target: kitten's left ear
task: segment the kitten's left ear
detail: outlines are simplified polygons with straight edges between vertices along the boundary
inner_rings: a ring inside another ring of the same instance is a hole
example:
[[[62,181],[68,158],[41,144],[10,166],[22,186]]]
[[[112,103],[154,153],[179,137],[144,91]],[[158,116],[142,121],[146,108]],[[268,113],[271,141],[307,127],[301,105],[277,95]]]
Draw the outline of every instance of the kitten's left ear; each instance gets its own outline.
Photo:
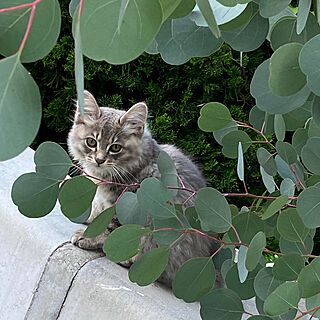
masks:
[[[128,128],[126,129],[132,131],[132,133],[137,133],[140,135],[143,133],[145,124],[147,119],[147,115],[148,111],[147,106],[143,101],[132,106],[124,115],[120,117],[119,121],[121,125],[124,125]]]
[[[75,118],[75,122],[78,123],[84,123],[86,119],[87,120],[98,120],[101,115],[101,111],[94,97],[89,91],[85,90],[84,91],[84,117],[81,117],[80,108],[77,100],[77,108]]]

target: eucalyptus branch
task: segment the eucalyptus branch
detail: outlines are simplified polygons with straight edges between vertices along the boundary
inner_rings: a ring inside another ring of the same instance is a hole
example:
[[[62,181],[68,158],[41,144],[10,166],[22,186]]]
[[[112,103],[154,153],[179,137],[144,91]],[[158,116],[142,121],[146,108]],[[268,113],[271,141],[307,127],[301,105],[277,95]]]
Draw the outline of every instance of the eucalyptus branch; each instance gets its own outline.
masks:
[[[294,165],[290,165],[290,167],[291,171],[292,171],[297,179],[299,184],[302,188],[304,191],[306,188],[306,187],[302,182],[296,171],[293,166]]]
[[[313,308],[306,311],[302,311],[300,310],[298,311],[302,314],[297,317],[293,319],[296,320],[297,320],[303,317],[308,314],[312,313],[311,320],[313,316],[319,309],[320,311],[320,305],[318,306],[317,306]]]
[[[267,143],[269,145],[274,149],[276,149],[276,148],[266,137],[263,132],[264,126],[262,127],[261,131],[260,131],[253,127],[248,124],[238,121],[235,120],[236,123],[241,127],[250,129],[262,136],[264,140],[263,143]]]

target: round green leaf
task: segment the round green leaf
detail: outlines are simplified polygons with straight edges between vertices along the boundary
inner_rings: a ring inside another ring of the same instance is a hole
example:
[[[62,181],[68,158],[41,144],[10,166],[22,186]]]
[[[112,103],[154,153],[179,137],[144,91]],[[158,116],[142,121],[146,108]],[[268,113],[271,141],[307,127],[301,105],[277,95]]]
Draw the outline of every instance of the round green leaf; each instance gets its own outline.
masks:
[[[296,93],[290,96],[278,96],[273,94],[269,86],[269,78],[270,74],[269,70],[270,58],[258,66],[255,72],[251,82],[250,89],[251,94],[256,100],[257,107],[263,111],[267,112],[269,114],[284,114],[289,112],[303,105],[307,100],[310,94],[310,89],[306,86]]]
[[[173,292],[176,297],[182,299],[186,302],[193,302],[198,300],[210,291],[214,285],[216,276],[215,269],[213,264],[212,259],[203,257],[204,258],[195,258],[191,259],[184,263],[177,273],[173,281],[172,286]]]
[[[37,149],[34,155],[34,161],[36,165],[36,172],[43,174],[51,178],[58,180],[63,180],[67,175],[69,170],[72,165],[72,162],[65,150],[56,143],[52,142],[43,142]]]
[[[241,320],[242,316],[244,312],[243,305],[240,297],[233,291],[229,289],[221,288],[223,289],[218,289],[211,292],[201,299],[200,303],[201,307],[200,312],[201,318],[204,320],[211,320],[213,314],[215,320]]]
[[[291,1],[292,0],[260,0],[259,3],[260,14],[264,17],[269,18],[267,17],[271,17],[277,14],[288,6]]]
[[[263,18],[259,13],[258,8],[255,4],[248,4],[253,6],[252,14],[248,22],[240,27],[236,29],[228,31],[222,31],[222,37],[225,42],[231,46],[234,50],[246,52],[252,51],[258,48],[263,43],[267,36],[269,28],[269,24],[268,19]]]
[[[292,197],[294,196],[295,188],[295,184],[291,179],[287,178],[286,178],[281,182],[280,187],[280,191],[281,195],[287,195],[288,197]]]
[[[82,224],[86,223],[89,218],[91,214],[92,208],[92,204],[83,214],[78,217],[74,218],[67,218],[74,223],[81,224]]]
[[[297,160],[297,154],[295,150],[290,143],[281,141],[278,141],[276,144],[277,151],[279,155],[284,161],[290,165],[296,162]]]
[[[269,295],[265,301],[264,306],[264,310],[266,314],[274,316],[283,314],[289,311],[293,308],[297,308],[300,297],[301,299],[300,293],[299,284],[295,282],[286,282],[277,287],[274,292]]]
[[[278,259],[275,263],[273,269],[273,274],[279,279],[285,281],[290,281],[295,280],[297,279],[300,272],[304,267],[305,266],[305,262],[303,258],[299,254],[295,253],[291,253],[283,256]]]
[[[94,60],[105,60],[110,63],[115,64],[122,64],[131,61],[141,54],[156,35],[161,25],[163,18],[162,8],[159,0],[142,0],[137,2],[131,1],[95,0],[97,1],[84,1],[80,25],[81,38],[83,43],[83,51],[85,55]]]
[[[257,274],[262,267],[259,265],[252,271],[248,273],[246,280],[242,283],[239,280],[239,274],[238,269],[236,265],[233,265],[229,270],[226,276],[225,280],[227,287],[235,292],[239,295],[242,300],[246,300],[251,298],[255,296],[254,285],[253,287],[254,280]]]
[[[220,48],[223,42],[222,38],[216,38],[212,33],[209,28],[197,26],[195,22],[191,20],[190,16],[172,20],[170,19],[166,20],[162,25],[155,39],[157,43],[157,49],[160,53],[163,60],[169,64],[178,65],[186,62],[193,57],[204,57],[208,56]]]
[[[233,121],[231,122],[223,128],[219,130],[213,132],[213,135],[216,141],[221,145],[222,145],[222,140],[224,136],[230,132],[238,130],[238,128],[237,124]]]
[[[228,231],[231,226],[231,212],[228,203],[224,197],[220,192],[215,189],[211,188],[203,188],[198,191],[197,196],[195,200],[195,208],[198,214],[199,218],[201,222],[201,226],[204,231],[224,232]]]
[[[303,298],[308,298],[317,294],[320,293],[320,257],[314,259],[310,264],[303,268],[298,277],[298,283],[302,286],[303,290],[302,295]]]
[[[305,27],[309,13],[311,5],[311,0],[301,0],[299,3],[299,8],[297,16],[297,34],[301,34],[301,33]]]
[[[252,141],[248,134],[246,132],[242,131],[232,131],[224,136],[222,140],[222,143],[223,147],[222,151],[225,156],[231,158],[237,158],[238,154],[238,145],[241,141],[243,153],[244,152],[245,153],[251,145]]]
[[[271,320],[274,319],[265,315],[255,315],[250,317],[249,316],[248,320]]]
[[[307,78],[307,85],[316,95],[320,95],[320,87],[319,83],[320,75],[320,67],[318,63],[320,57],[320,53],[318,49],[320,45],[320,35],[318,34],[307,42],[303,47],[300,53],[299,61],[302,72],[306,74]]]
[[[279,211],[288,201],[288,196],[286,195],[281,195],[281,196],[274,200],[272,202],[264,213],[262,217],[262,220],[265,220],[269,218]]]
[[[60,32],[61,19],[60,8],[58,0],[44,0],[37,4],[31,28],[21,56],[21,62],[33,62],[41,59],[47,55],[52,49],[56,43]],[[27,27],[31,11],[31,6],[23,9],[13,11],[5,13],[1,13],[0,40],[0,54],[7,56],[15,54],[18,50],[25,34]],[[15,5],[24,4],[31,1],[19,0],[14,3],[10,0],[2,0],[0,4],[0,9],[11,7]]]
[[[308,123],[308,135],[310,138],[313,137],[319,137],[320,135],[320,128],[317,124],[312,118]]]
[[[279,175],[283,178],[283,179],[288,178],[295,182],[296,183],[298,183],[298,181],[295,175],[291,169],[287,162],[286,162],[278,155],[276,155],[275,159]],[[295,167],[296,163],[292,165]],[[296,171],[296,168],[295,169]]]
[[[180,0],[160,0],[160,4],[162,8],[163,14],[163,21],[165,21],[175,10],[180,5],[182,1]]]
[[[296,130],[292,137],[292,145],[295,149],[299,156],[300,154],[301,156],[302,149],[305,145],[307,143],[308,137],[308,130],[304,128],[300,128]]]
[[[92,238],[97,236],[103,233],[107,228],[115,214],[115,208],[114,206],[105,210],[98,215],[90,224],[85,231],[84,234],[85,237]]]
[[[211,102],[206,104],[201,108],[200,112],[200,116],[198,120],[198,125],[200,129],[206,132],[213,132],[221,129],[227,126],[232,120],[231,115],[227,107],[220,103],[216,102]]]
[[[282,141],[284,140],[286,131],[285,122],[283,116],[280,114],[276,114],[275,116],[274,123],[274,127],[277,140]]]
[[[146,223],[146,219],[147,219],[146,215],[142,212],[139,206],[137,198],[137,194],[132,192],[125,192],[119,200],[116,205],[116,214],[119,221],[122,225],[131,224],[138,224],[144,226]]]
[[[160,181],[155,178],[148,178],[143,180],[140,187],[137,192],[138,203],[143,213],[151,217],[158,219],[165,219],[175,217],[176,213],[174,205],[174,201],[172,195],[168,189]]]
[[[46,215],[53,210],[56,203],[59,191],[59,183],[55,180],[44,176],[37,173],[28,173],[20,176],[14,183],[12,187],[11,193],[11,197],[15,205],[17,205],[20,212],[24,215],[31,218],[35,218],[42,217]]]
[[[320,183],[317,184],[302,191],[299,196],[297,202],[297,210],[305,226],[312,228],[319,227],[320,225]]]
[[[299,55],[302,48],[302,45],[298,43],[289,43],[282,46],[275,51],[272,56],[270,60],[270,76],[269,81],[270,87],[273,93],[280,96],[289,96],[298,92],[305,86],[306,82],[306,77],[304,73],[300,70],[299,63]]]
[[[152,249],[146,253],[136,262],[130,267],[129,274],[129,279],[134,282],[141,286],[146,286],[157,280],[165,269],[168,262],[169,254],[169,247],[162,247],[160,248]]]
[[[160,153],[157,161],[157,165],[161,175],[161,181],[164,185],[173,187],[177,187],[179,186],[178,181],[178,176],[175,165],[170,157],[166,152],[162,151]],[[173,196],[177,196],[178,190],[170,190]]]
[[[223,31],[228,31],[232,30],[239,29],[245,25],[247,25],[249,22],[253,13],[253,5],[248,4],[244,11],[238,16],[232,20],[226,23],[219,26],[220,30]]]
[[[249,246],[246,257],[245,265],[248,271],[252,271],[255,269],[259,262],[262,254],[262,252],[266,245],[266,237],[264,233],[265,232],[260,231],[254,236],[249,245]]]
[[[311,137],[311,138],[307,140],[301,151],[301,156],[303,163],[306,167],[307,169],[316,174],[320,174],[320,137]]]
[[[34,139],[39,129],[41,117],[41,99],[38,87],[26,69],[20,64],[18,55],[15,55],[0,61],[0,150],[0,161],[4,161],[16,156],[29,146]]]
[[[254,283],[254,287],[256,294],[261,300],[265,301],[270,294],[281,284],[283,283],[283,281],[278,279],[273,275],[272,268],[266,267],[264,267],[264,268],[260,270],[255,278]]]
[[[250,242],[256,234],[260,231],[264,231],[264,224],[263,222],[257,215],[249,213],[243,213],[233,218],[232,223],[239,235],[242,242],[249,244]],[[233,229],[230,229],[228,233],[232,242],[236,242],[238,241]]]
[[[188,220],[189,223],[192,228],[199,230],[201,230],[201,226],[200,222],[199,217],[195,208],[196,207],[188,207],[185,211],[185,215]]]
[[[301,255],[307,254],[306,249],[305,251],[304,245],[307,246],[306,247],[308,252],[312,252],[313,246],[313,240],[310,234],[306,236],[306,238],[303,245],[301,242],[295,242],[289,241],[281,237],[280,236],[280,241],[279,243],[281,252],[285,254],[290,253],[297,253]]]
[[[77,176],[67,181],[62,187],[59,194],[59,200],[63,214],[69,218],[74,218],[78,217],[86,211],[91,205],[97,189],[97,185],[93,182],[87,178],[83,176]]]
[[[148,234],[150,230],[138,225],[127,225],[116,228],[107,238],[103,246],[103,250],[106,255],[111,261],[118,262],[125,261],[136,255],[139,251],[139,245],[141,237]]]
[[[188,15],[192,10],[195,6],[196,4],[195,0],[182,0],[181,2],[171,15],[169,18],[174,19],[184,17]]]
[[[271,153],[264,148],[262,147],[260,147],[257,151],[257,158],[259,163],[263,168],[266,172],[268,174],[272,176],[275,176],[277,172],[277,168],[275,160]]]
[[[273,50],[277,50],[281,46],[287,43],[295,42],[303,44],[307,42],[308,40],[312,38],[320,32],[320,28],[313,14],[309,13],[308,19],[305,27],[301,34],[298,35],[296,30],[297,28],[297,19],[295,15],[289,17],[287,16],[282,18],[276,22],[271,31],[270,40]]]
[[[305,227],[305,226],[296,209],[294,208],[289,208],[289,209],[282,211],[280,215],[279,216],[277,223],[277,229],[281,236],[287,240],[292,241],[296,241],[303,242],[308,234],[309,233],[309,229]]]
[[[221,267],[221,273],[224,279],[225,279],[227,274],[232,267],[233,266],[236,264],[234,263],[233,259],[229,259],[225,261],[224,261]]]
[[[238,270],[240,283],[244,283],[246,280],[248,275],[248,271],[245,265],[245,261],[248,249],[248,247],[244,246],[240,246],[238,253],[237,262],[237,268]]]
[[[273,177],[266,173],[263,167],[261,165],[260,167],[260,171],[263,183],[269,193],[273,193],[275,190],[275,181],[274,181]]]

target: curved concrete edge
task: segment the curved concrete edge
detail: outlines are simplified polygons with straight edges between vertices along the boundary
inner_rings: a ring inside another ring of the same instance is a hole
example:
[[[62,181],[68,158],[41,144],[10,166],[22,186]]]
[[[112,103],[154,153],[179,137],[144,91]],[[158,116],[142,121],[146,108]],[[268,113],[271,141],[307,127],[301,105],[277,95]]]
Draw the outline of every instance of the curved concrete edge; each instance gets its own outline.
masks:
[[[101,252],[84,251],[72,245],[69,241],[70,236],[79,229],[79,225],[72,223],[62,215],[57,206],[47,217],[36,219],[26,218],[18,212],[17,208],[11,201],[11,187],[16,178],[23,173],[34,171],[33,157],[34,153],[30,148],[12,160],[0,162],[0,215],[1,219],[0,230],[0,281],[1,285],[0,296],[0,320],[33,320],[44,319],[48,320],[61,319],[71,320],[90,319],[95,320],[106,319],[110,320],[124,319],[195,320],[200,319],[198,303],[188,304],[174,297],[171,291],[157,283],[146,287],[141,287],[129,281],[127,270],[101,256]],[[257,314],[253,298],[244,302],[244,307],[247,312]],[[242,319],[246,319],[250,316],[245,314]],[[308,315],[301,319],[309,319]]]

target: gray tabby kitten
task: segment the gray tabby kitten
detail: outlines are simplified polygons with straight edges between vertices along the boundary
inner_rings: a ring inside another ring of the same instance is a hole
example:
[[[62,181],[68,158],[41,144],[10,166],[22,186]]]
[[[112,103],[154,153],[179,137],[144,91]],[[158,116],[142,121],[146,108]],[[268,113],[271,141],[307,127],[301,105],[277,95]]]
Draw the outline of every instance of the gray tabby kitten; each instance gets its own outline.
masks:
[[[172,145],[159,145],[152,137],[147,125],[147,107],[145,103],[137,103],[126,112],[106,107],[99,107],[95,99],[89,92],[85,91],[84,96],[85,100],[84,117],[80,117],[79,107],[76,111],[73,126],[68,137],[69,152],[88,174],[101,179],[128,184],[139,182],[148,177],[160,177],[157,165],[157,159],[161,150],[167,152],[174,162],[178,173],[187,188],[197,190],[205,186],[205,181],[195,164],[177,148]],[[177,271],[184,262],[194,257],[210,256],[217,248],[216,242],[201,236],[187,234],[182,242],[170,250],[169,262],[164,272],[158,280],[170,286]],[[92,211],[88,221],[89,223],[104,210],[113,205],[123,190],[122,186],[106,185],[100,185],[93,202]],[[95,249],[102,248],[105,240],[110,232],[121,225],[115,217],[105,233],[95,238],[85,238],[82,230],[77,231],[71,238],[72,243],[83,249]],[[146,236],[141,240],[143,248],[137,256],[122,264],[128,266],[147,251],[159,246],[151,236]],[[175,198],[175,203],[183,203],[191,193],[180,190]],[[223,283],[219,276],[217,282],[218,287]],[[192,201],[187,204],[191,205]]]

